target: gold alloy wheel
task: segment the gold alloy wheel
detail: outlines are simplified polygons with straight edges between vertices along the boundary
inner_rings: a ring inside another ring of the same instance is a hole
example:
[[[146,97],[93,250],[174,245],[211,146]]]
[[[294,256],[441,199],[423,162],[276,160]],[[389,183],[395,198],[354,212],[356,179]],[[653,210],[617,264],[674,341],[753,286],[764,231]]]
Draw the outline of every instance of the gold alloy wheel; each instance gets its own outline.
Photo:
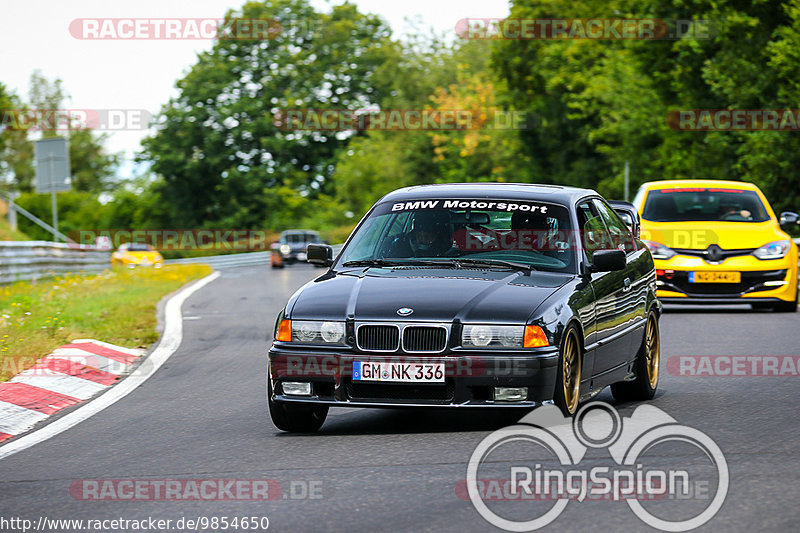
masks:
[[[655,317],[651,316],[647,322],[646,333],[646,341],[645,350],[648,378],[651,389],[655,389],[658,383],[659,377],[660,353],[660,343],[658,331],[658,325]]]
[[[579,346],[574,330],[569,332],[564,342],[562,372],[562,378],[564,397],[566,407],[570,414],[574,413],[577,409],[579,397],[581,374],[581,360]]]

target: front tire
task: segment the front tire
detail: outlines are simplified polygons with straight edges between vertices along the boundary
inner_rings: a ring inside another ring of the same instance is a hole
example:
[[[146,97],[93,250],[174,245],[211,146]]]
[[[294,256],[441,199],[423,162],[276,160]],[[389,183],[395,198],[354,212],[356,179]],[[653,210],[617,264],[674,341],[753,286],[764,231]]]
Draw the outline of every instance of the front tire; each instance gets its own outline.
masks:
[[[300,433],[312,433],[316,432],[321,428],[325,421],[328,413],[329,407],[316,405],[294,404],[282,402],[275,402],[272,398],[272,391],[271,380],[268,379],[268,401],[270,414],[273,424],[282,431]]]
[[[578,408],[580,393],[580,387],[582,364],[582,352],[577,330],[573,325],[567,329],[561,343],[554,401],[565,416],[573,416]]]
[[[649,400],[653,398],[658,387],[660,371],[660,332],[657,314],[652,310],[648,316],[644,337],[634,363],[634,370],[636,377],[633,381],[618,382],[611,386],[611,393],[618,402]]]

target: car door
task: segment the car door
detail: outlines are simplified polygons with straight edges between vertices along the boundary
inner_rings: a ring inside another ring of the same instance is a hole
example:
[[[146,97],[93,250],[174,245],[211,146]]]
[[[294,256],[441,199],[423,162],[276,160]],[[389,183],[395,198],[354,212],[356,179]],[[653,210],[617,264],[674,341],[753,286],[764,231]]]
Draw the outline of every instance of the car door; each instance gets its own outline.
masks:
[[[619,273],[623,276],[623,289],[620,300],[616,301],[619,312],[614,327],[610,332],[614,335],[623,335],[627,337],[627,341],[621,344],[627,346],[626,350],[615,355],[617,364],[632,361],[642,337],[647,300],[648,268],[644,249],[637,246],[636,241],[630,229],[610,205],[601,199],[595,197],[594,202],[609,231],[612,246],[625,251],[627,259],[627,268]]]
[[[595,354],[592,375],[597,376],[614,369],[624,363],[630,350],[630,337],[624,334],[625,324],[632,310],[625,302],[630,289],[631,280],[626,283],[627,269],[619,271],[603,272],[589,272],[589,276],[595,296],[596,333],[594,342]],[[590,266],[594,250],[618,249],[606,224],[602,209],[602,204],[593,199],[584,199],[576,206],[586,258]]]

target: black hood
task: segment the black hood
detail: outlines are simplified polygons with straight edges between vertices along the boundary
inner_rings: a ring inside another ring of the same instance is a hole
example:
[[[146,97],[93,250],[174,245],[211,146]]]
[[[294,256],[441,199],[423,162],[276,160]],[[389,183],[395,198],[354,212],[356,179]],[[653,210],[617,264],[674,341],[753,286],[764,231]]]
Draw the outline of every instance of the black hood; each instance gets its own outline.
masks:
[[[413,313],[403,320],[450,322],[457,318],[462,321],[481,322],[525,323],[543,302],[570,279],[570,275],[533,272],[529,273],[494,270],[489,271],[460,269],[394,269],[373,268],[328,274],[309,283],[294,295],[288,306],[289,317],[294,319],[341,320],[351,317],[358,321],[382,321],[400,319],[397,310],[405,307],[413,309]]]

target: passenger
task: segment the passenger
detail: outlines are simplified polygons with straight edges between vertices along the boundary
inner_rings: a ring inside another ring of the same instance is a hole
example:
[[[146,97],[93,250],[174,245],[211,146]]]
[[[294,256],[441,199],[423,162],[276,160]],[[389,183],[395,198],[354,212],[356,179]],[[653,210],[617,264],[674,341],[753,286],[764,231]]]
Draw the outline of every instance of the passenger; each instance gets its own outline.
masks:
[[[516,249],[521,250],[527,250],[548,251],[548,244],[550,233],[552,229],[548,216],[540,213],[520,212],[519,211],[514,213],[511,220],[511,229],[516,238]]]

